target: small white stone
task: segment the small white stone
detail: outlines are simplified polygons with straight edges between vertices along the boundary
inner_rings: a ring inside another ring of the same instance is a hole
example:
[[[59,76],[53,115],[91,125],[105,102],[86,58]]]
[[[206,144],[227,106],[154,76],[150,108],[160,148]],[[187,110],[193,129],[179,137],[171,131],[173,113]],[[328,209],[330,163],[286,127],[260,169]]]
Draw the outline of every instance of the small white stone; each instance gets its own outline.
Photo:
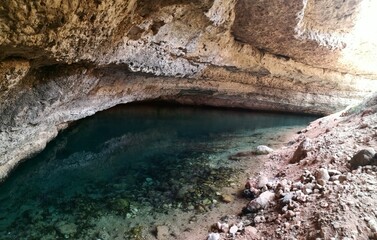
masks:
[[[219,240],[220,238],[220,234],[218,233],[211,233],[208,235],[208,239],[206,240]]]
[[[229,229],[229,233],[234,236],[237,232],[238,231],[238,227],[235,225],[234,225]]]
[[[269,147],[264,145],[259,145],[261,146],[257,146],[256,153],[257,154],[268,154],[273,152],[274,151],[273,149]]]

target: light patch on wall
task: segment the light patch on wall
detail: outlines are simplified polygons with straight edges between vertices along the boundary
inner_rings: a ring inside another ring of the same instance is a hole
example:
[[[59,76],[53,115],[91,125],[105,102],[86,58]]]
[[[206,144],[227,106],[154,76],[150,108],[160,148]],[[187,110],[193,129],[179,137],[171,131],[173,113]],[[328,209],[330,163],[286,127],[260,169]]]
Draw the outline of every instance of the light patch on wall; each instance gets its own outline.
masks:
[[[371,73],[369,74],[377,75],[377,28],[375,25],[377,22],[377,1],[373,0],[363,0],[360,4],[359,12],[355,21],[355,24],[351,32],[347,37],[346,42],[347,46],[342,50],[341,55],[342,55],[339,61],[345,65],[351,66],[362,72],[366,74]]]

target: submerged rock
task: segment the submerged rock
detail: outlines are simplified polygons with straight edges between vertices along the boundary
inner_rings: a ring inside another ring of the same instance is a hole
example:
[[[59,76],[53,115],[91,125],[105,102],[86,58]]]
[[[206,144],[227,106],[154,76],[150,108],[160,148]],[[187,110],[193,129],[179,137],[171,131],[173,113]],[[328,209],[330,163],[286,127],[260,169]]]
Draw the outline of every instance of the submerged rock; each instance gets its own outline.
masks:
[[[125,214],[129,212],[130,210],[130,201],[128,199],[122,198],[121,198],[113,200],[110,204],[110,208],[115,211],[121,214]]]
[[[56,230],[66,238],[70,238],[71,237],[77,232],[77,228],[76,224],[72,223],[62,222],[58,222],[56,226]]]

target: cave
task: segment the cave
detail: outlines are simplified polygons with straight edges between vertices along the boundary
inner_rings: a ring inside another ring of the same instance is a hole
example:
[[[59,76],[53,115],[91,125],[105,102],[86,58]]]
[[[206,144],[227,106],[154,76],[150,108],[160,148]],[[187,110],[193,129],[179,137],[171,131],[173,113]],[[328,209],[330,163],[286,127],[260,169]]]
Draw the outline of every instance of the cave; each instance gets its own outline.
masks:
[[[163,115],[170,111],[183,111],[208,120],[198,125],[187,122],[183,129],[193,133],[202,128],[210,132],[223,122],[222,131],[241,128],[251,123],[250,116],[260,116],[259,122],[276,126],[276,136],[264,137],[264,142],[249,141],[248,147],[234,148],[222,160],[244,169],[224,198],[220,190],[218,208],[194,211],[184,227],[177,227],[172,219],[146,227],[136,224],[128,230],[83,235],[79,230],[90,226],[78,226],[74,220],[56,221],[39,229],[46,236],[34,235],[27,229],[15,228],[19,235],[10,232],[4,239],[54,239],[58,238],[83,239],[228,239],[377,239],[377,190],[375,177],[377,173],[377,44],[377,29],[370,26],[376,21],[377,4],[368,0],[304,0],[296,1],[206,0],[202,1],[170,0],[87,0],[83,1],[51,0],[41,1],[3,0],[0,5],[0,190],[4,202],[16,192],[10,186],[22,186],[24,190],[33,185],[26,176],[32,175],[36,165],[42,170],[55,165],[36,159],[41,156],[65,154],[64,146],[70,146],[81,137],[74,132],[102,116],[112,124],[120,115],[133,117],[125,109],[133,109],[141,115],[161,110]],[[126,198],[109,197],[109,204],[89,205],[80,200],[64,205],[67,210],[73,205],[91,209],[112,206],[115,213],[123,212],[124,205],[128,214],[137,215]],[[29,209],[23,209],[21,216],[29,225],[37,218],[47,219],[49,209],[32,218]],[[273,115],[289,121],[294,118],[301,124],[280,124],[266,118]],[[114,219],[97,217],[109,228],[116,225]],[[210,177],[215,174],[202,168],[196,174]],[[51,199],[41,192],[37,198],[47,204]],[[142,184],[152,186],[154,180],[144,176]],[[248,159],[259,162],[258,168],[247,164]],[[89,137],[76,145],[92,142]],[[182,166],[192,172],[195,166]],[[206,116],[211,112],[217,112],[213,118]],[[222,167],[221,175],[230,177]],[[218,219],[207,217],[214,212]],[[220,209],[228,209],[222,217]],[[9,212],[13,206],[5,204]],[[103,130],[107,134],[116,130]],[[60,176],[68,179],[70,174]],[[84,219],[87,213],[80,212]],[[136,122],[143,123],[144,117]],[[199,155],[200,151],[190,150]],[[62,165],[53,170],[66,167]]]

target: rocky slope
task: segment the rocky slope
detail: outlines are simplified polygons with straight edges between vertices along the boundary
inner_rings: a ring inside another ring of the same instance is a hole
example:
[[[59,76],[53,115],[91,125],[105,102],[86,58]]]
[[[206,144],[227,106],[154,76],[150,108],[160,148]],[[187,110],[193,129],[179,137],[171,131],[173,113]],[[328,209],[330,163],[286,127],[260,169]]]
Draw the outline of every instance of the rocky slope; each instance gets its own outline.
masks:
[[[353,4],[340,1],[323,1],[319,3],[309,0],[287,4],[283,2],[216,0],[196,1],[174,0],[165,1],[135,0],[93,0],[81,1],[49,0],[44,2],[19,0],[4,0],[0,5],[0,179],[4,178],[19,161],[42,149],[68,123],[121,103],[158,98],[190,104],[201,104],[277,111],[328,114],[357,103],[377,88],[376,71],[373,57],[368,58],[368,64],[359,64],[367,46],[369,57],[374,51],[373,39],[367,36],[354,39],[360,16],[370,5],[354,0]],[[349,52],[358,54],[348,62],[345,56]],[[317,12],[324,7],[329,10],[322,16]],[[332,30],[333,23],[343,27]]]

